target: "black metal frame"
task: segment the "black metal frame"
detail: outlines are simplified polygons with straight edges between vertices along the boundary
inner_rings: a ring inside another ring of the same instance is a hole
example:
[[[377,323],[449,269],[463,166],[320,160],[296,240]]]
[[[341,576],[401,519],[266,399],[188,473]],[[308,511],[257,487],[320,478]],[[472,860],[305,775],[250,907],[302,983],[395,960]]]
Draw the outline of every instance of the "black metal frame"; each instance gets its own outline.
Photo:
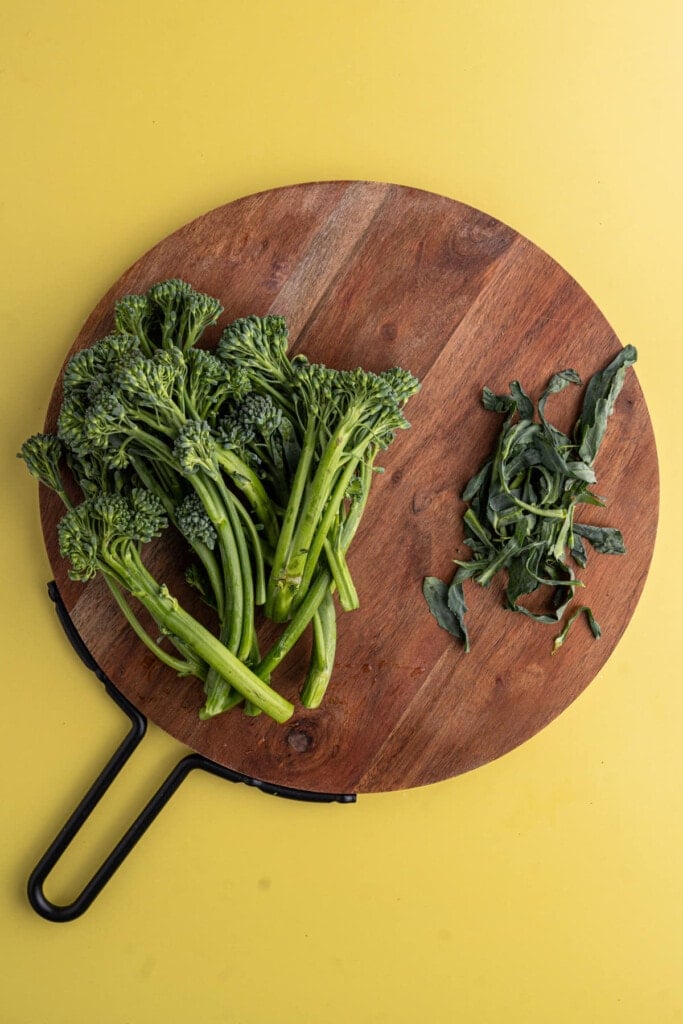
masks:
[[[129,718],[131,725],[128,733],[31,873],[28,883],[28,899],[34,910],[45,919],[56,922],[72,921],[85,912],[190,772],[199,769],[236,783],[243,783],[275,796],[317,803],[354,803],[357,795],[322,793],[281,786],[254,778],[225,767],[197,753],[190,754],[179,761],[80,893],[69,905],[57,905],[45,896],[43,887],[47,877],[144,737],[148,720],[116,687],[97,664],[71,620],[56,584],[53,580],[48,585],[48,594],[55,605],[58,617],[69,640],[81,659],[103,684],[107,693]]]

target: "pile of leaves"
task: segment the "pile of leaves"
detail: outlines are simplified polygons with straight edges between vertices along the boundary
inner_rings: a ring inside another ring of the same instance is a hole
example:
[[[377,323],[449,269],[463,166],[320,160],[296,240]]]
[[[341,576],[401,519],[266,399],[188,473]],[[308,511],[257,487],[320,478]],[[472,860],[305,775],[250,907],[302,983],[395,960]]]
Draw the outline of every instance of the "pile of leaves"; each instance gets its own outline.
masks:
[[[624,554],[625,548],[621,532],[613,527],[585,525],[575,519],[579,505],[605,506],[605,501],[589,488],[597,482],[594,464],[628,368],[637,360],[637,352],[630,344],[588,381],[580,414],[569,436],[549,422],[545,409],[549,398],[571,385],[581,385],[580,375],[570,368],[552,375],[536,406],[518,381],[511,382],[509,394],[496,395],[486,386],[481,397],[484,408],[505,417],[494,450],[466,485],[461,498],[468,504],[463,516],[464,538],[473,555],[468,561],[454,560],[458,568],[449,582],[430,576],[423,580],[423,594],[438,623],[470,649],[463,584],[470,579],[485,587],[500,573],[506,574],[505,601],[507,608],[543,623],[560,623],[581,581],[575,576],[575,567],[584,568],[587,563],[586,542],[602,554]],[[574,608],[554,642],[554,652],[564,643],[572,623],[584,612],[596,639],[602,634],[589,605]],[[550,609],[542,612],[529,610],[520,599],[541,588],[550,588]]]

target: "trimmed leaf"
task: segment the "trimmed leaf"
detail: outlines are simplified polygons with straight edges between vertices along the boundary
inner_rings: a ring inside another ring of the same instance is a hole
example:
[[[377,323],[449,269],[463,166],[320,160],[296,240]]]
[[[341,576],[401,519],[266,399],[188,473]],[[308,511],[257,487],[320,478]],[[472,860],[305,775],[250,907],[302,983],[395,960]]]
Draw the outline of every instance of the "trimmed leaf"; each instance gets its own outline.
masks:
[[[469,653],[470,645],[468,631],[464,619],[467,608],[464,597],[463,587],[454,581],[448,589],[447,600],[448,607],[455,617],[459,628],[461,630],[464,643],[465,651]]]
[[[600,639],[602,633],[599,625],[595,619],[592,611],[590,607],[581,605],[568,618],[562,630],[554,640],[552,654],[555,654],[565,642],[572,626],[581,614],[585,613],[591,631],[595,639]]]
[[[592,467],[581,461],[572,461],[566,463],[569,473],[574,479],[581,480],[590,484],[597,482],[595,473]]]
[[[577,532],[575,526],[573,540],[570,550],[571,555],[577,565],[584,569],[587,564],[587,555],[585,547],[580,537]]]
[[[576,524],[574,528],[575,535],[585,538],[597,552],[605,554],[624,554],[626,550],[622,534],[618,529],[609,527],[600,527],[583,524]]]
[[[616,400],[623,386],[627,369],[637,361],[637,350],[631,345],[627,345],[609,365],[592,377],[586,390],[581,415],[577,423],[576,436],[579,441],[579,455],[582,460],[590,464],[595,460],[606,430],[608,419],[612,414]]]
[[[537,589],[538,585],[536,574],[530,567],[529,559],[526,554],[522,554],[512,560],[508,568],[508,585],[506,591],[506,599],[510,608],[514,610],[518,597],[531,593]]]
[[[491,460],[487,460],[477,472],[469,481],[462,493],[462,501],[470,502],[474,497],[483,487],[487,485],[490,477],[492,464]]]
[[[578,373],[572,369],[567,369],[553,375],[550,379],[538,402],[538,409],[539,417],[546,430],[556,445],[560,447],[569,444],[569,438],[555,427],[548,422],[545,415],[545,407],[549,397],[562,391],[571,384],[579,386],[582,382]]]
[[[482,404],[486,410],[498,413],[508,413],[515,408],[515,404],[514,399],[508,395],[497,395],[487,387],[484,387],[482,394]]]
[[[534,413],[534,407],[531,400],[524,390],[519,382],[515,380],[511,382],[510,387],[511,394],[516,403],[517,411],[521,419],[532,420]]]
[[[426,577],[423,581],[423,592],[429,608],[436,619],[440,627],[445,629],[454,636],[463,642],[467,651],[469,650],[469,638],[463,621],[449,605],[449,596],[454,584],[450,587],[441,580],[435,577]],[[462,606],[462,613],[464,616],[465,607],[463,599]]]

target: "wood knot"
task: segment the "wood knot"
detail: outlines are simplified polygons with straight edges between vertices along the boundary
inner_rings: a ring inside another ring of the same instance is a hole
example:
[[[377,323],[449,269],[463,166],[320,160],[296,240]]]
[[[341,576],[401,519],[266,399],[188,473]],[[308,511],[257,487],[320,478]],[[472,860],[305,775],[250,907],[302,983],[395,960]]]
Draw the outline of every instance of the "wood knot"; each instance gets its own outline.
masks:
[[[432,492],[424,491],[416,491],[413,495],[411,505],[413,513],[418,514],[427,509],[431,505],[433,498]]]
[[[382,340],[387,341],[393,341],[397,338],[398,330],[396,323],[388,321],[384,323],[380,326],[379,333]]]
[[[314,743],[313,737],[304,729],[300,727],[295,727],[288,732],[287,737],[287,742],[290,747],[298,753],[304,753],[310,750]]]
[[[478,211],[470,211],[469,215],[446,238],[444,255],[445,261],[458,264],[463,260],[490,260],[496,258],[510,246],[515,237],[514,231],[497,220]]]

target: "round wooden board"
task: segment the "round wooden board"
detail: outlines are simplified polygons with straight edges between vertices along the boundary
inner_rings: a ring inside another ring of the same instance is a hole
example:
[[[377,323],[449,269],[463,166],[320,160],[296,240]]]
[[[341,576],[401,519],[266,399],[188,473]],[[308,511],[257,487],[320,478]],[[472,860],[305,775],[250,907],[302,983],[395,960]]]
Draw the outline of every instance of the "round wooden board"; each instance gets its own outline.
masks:
[[[71,582],[57,549],[55,525],[63,510],[54,496],[42,491],[41,505],[45,540],[58,587],[76,626],[102,669],[144,714],[193,749],[226,766],[268,782],[320,792],[384,791],[436,782],[492,761],[537,733],[577,697],[605,663],[626,628],[644,584],[654,545],[658,510],[658,470],[652,427],[635,373],[629,371],[596,466],[599,493],[608,499],[607,510],[584,507],[583,521],[615,526],[623,530],[629,553],[620,557],[590,554],[584,593],[604,631],[596,642],[582,619],[558,654],[550,656],[555,629],[504,609],[500,584],[467,589],[472,650],[469,654],[435,623],[421,594],[424,575],[450,576],[453,558],[469,556],[461,536],[462,487],[490,450],[501,420],[480,406],[483,385],[502,391],[516,378],[536,397],[553,372],[573,366],[585,380],[614,356],[621,344],[591,299],[556,262],[518,233],[486,214],[444,197],[411,188],[372,182],[326,182],[276,189],[231,202],[181,228],[145,255],[119,279],[88,318],[70,353],[89,345],[112,329],[114,300],[168,277],[180,277],[221,300],[226,311],[205,344],[214,344],[223,326],[240,315],[278,313],[288,320],[293,351],[335,367],[380,370],[399,363],[424,382],[406,410],[413,428],[400,434],[385,456],[349,560],[361,601],[360,611],[340,615],[336,672],[321,710],[298,709],[286,725],[234,711],[202,724],[196,714],[203,701],[199,682],[179,679],[154,659],[130,632],[103,584]],[[181,580],[185,553],[181,544],[151,551],[155,569],[199,616],[205,614]],[[309,653],[304,641],[274,681],[279,690],[295,701]],[[577,414],[582,391],[573,387],[549,404],[550,419],[567,428]],[[61,394],[57,383],[45,427],[53,430]]]

